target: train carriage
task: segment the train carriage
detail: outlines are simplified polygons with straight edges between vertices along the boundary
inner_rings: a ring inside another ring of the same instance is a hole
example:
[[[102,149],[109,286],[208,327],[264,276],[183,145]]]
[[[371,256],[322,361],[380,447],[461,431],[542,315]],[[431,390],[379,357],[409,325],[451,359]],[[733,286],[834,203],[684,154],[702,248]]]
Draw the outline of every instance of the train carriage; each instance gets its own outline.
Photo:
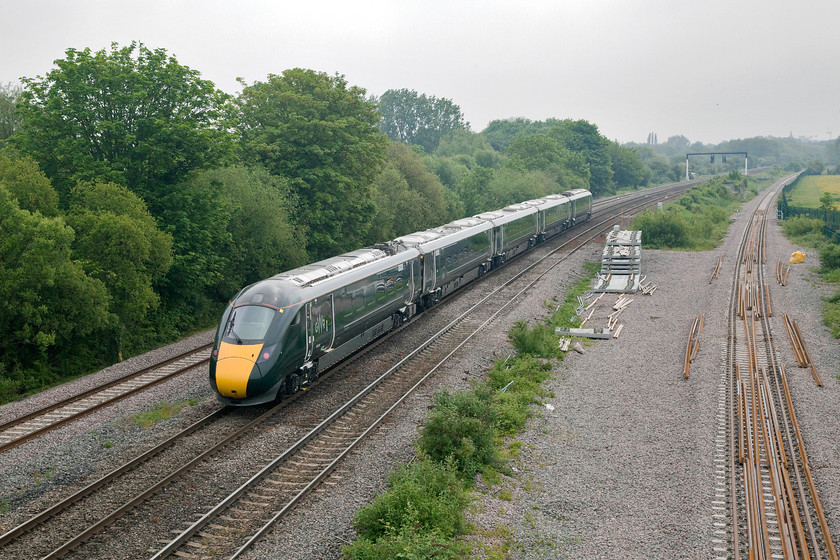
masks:
[[[222,319],[223,328],[218,330],[210,372],[210,378],[222,401],[231,404],[256,404],[272,401],[279,393],[291,393],[326,369],[409,317],[414,311],[413,303],[419,295],[421,274],[419,251],[393,243],[363,249],[291,270],[245,288],[231,301]],[[284,371],[287,375],[269,375],[273,371]]]
[[[573,225],[580,221],[588,220],[591,216],[592,200],[591,192],[585,189],[574,189],[563,192],[563,195],[570,199],[570,206],[571,224]]]
[[[538,211],[538,242],[541,242],[561,232],[570,227],[570,199],[563,195],[553,194],[540,199],[531,200],[524,203],[536,207]]]
[[[512,205],[498,211],[482,213],[474,217],[490,221],[493,225],[494,266],[498,266],[507,260],[525,251],[536,243],[538,235],[538,210],[533,206],[521,203]]]
[[[427,307],[435,303],[464,284],[474,280],[488,270],[492,261],[493,248],[491,238],[492,224],[484,220],[473,218],[464,218],[441,227],[412,234],[398,238],[396,242],[417,248],[421,254],[423,277],[423,297],[421,305]]]
[[[244,288],[232,299],[219,324],[209,369],[210,382],[222,403],[237,405],[254,405],[274,400],[279,395],[293,393],[320,373],[430,305],[539,242],[591,216],[591,193],[579,189],[478,215],[287,271]]]

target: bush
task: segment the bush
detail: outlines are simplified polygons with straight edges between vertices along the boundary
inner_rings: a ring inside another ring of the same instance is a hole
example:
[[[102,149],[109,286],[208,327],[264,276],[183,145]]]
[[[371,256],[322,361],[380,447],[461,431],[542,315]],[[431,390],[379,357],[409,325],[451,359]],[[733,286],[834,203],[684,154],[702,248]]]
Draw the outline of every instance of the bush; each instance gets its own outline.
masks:
[[[492,402],[497,414],[496,427],[499,433],[503,435],[512,435],[522,429],[533,412],[531,405],[538,402],[537,397],[545,393],[540,384],[550,376],[551,365],[540,360],[531,355],[522,355],[511,361],[497,361],[488,374],[488,384],[494,393]]]
[[[559,339],[554,330],[554,326],[540,323],[529,329],[526,322],[518,320],[512,328],[509,334],[509,338],[517,352],[520,354],[529,354],[545,358],[555,357],[560,355],[558,344]]]
[[[786,235],[791,236],[800,236],[812,234],[822,234],[824,224],[822,220],[799,216],[783,220],[783,228]]]
[[[466,543],[455,541],[443,535],[436,529],[429,531],[420,531],[410,526],[405,526],[397,530],[390,527],[387,535],[374,541],[362,538],[358,539],[351,544],[342,548],[344,560],[454,560],[468,557],[469,548]]]
[[[412,538],[411,533],[435,532],[437,537],[442,540],[453,537],[464,532],[466,527],[463,512],[468,502],[467,495],[451,464],[438,464],[427,458],[402,467],[390,475],[390,490],[378,496],[367,506],[357,512],[353,522],[358,536],[373,543],[384,538],[399,541]],[[379,556],[368,556],[373,559]]]
[[[689,246],[688,225],[678,212],[666,211],[644,211],[635,218],[633,224],[634,228],[643,232],[643,242],[645,247],[657,249],[666,248],[685,248]]]
[[[442,463],[451,460],[466,480],[472,480],[476,473],[497,463],[497,454],[494,442],[495,435],[496,413],[491,404],[492,395],[488,387],[480,387],[473,392],[438,393],[435,399],[435,408],[430,412],[422,430],[417,446],[419,450],[433,460]]]
[[[834,244],[825,244],[820,252],[820,258],[823,274],[834,270],[840,269],[840,245]]]

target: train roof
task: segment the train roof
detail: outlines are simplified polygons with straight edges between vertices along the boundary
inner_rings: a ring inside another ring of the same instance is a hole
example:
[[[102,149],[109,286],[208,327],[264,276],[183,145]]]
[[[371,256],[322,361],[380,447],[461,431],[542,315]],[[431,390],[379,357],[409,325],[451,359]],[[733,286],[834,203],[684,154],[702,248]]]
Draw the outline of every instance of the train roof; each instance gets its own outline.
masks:
[[[527,204],[535,207],[541,211],[564,204],[568,204],[570,201],[569,197],[559,194],[552,194],[541,198],[527,201],[521,204]]]
[[[439,227],[410,234],[397,238],[395,242],[411,247],[417,247],[424,253],[486,231],[492,228],[492,224],[487,220],[476,217],[469,217],[454,221]]]
[[[591,192],[585,189],[580,188],[578,189],[574,189],[562,192],[562,194],[573,200],[589,197],[591,197]]]
[[[520,203],[511,205],[502,209],[490,212],[486,212],[473,216],[476,218],[491,221],[494,226],[502,225],[538,212],[538,208],[526,203]]]

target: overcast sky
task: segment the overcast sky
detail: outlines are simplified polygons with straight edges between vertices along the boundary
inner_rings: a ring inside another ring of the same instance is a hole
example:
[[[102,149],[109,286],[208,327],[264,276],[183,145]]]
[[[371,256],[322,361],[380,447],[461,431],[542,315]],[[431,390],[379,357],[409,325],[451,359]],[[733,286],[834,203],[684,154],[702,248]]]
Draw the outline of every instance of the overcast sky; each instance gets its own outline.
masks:
[[[677,134],[708,143],[754,136],[804,136],[822,140],[840,136],[840,0],[542,0],[538,1],[442,0],[228,0],[0,0],[0,83],[46,74],[69,48],[101,50],[114,42],[124,45],[136,40],[151,48],[163,48],[224,91],[238,93],[237,76],[251,83],[296,66],[345,76],[348,82],[378,96],[388,89],[405,88],[448,99],[460,106],[473,131],[479,132],[492,120],[514,117],[587,119],[613,140],[644,142],[651,131],[662,141]]]

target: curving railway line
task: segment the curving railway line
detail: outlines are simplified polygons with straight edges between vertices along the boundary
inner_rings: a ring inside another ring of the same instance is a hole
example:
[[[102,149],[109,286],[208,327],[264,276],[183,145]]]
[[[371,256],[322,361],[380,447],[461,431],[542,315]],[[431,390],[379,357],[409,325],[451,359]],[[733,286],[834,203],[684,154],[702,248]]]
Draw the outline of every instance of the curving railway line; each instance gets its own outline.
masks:
[[[781,186],[794,179],[795,175],[779,181],[767,190],[743,232],[730,296],[729,329],[726,371],[721,373],[717,463],[719,468],[714,511],[716,533],[713,546],[714,557],[755,560],[775,558],[788,560],[821,559],[837,560],[837,554],[811,473],[802,435],[799,429],[784,368],[780,363],[772,324],[781,314],[773,314],[770,289],[764,274],[766,217]]]
[[[406,357],[388,370],[344,403],[335,405],[321,417],[298,423],[288,434],[286,450],[281,453],[251,453],[251,462],[236,469],[245,475],[236,484],[226,483],[237,490],[218,499],[217,506],[196,513],[199,518],[156,554],[159,559],[175,552],[180,556],[215,557],[247,548],[310,491],[328,477],[344,457],[445,360],[483,328],[532,283],[540,264],[556,267],[564,260],[555,255],[561,248],[547,247],[511,262],[494,276],[515,276],[493,290],[466,313],[444,325]],[[263,432],[288,423],[296,402],[312,395],[314,388],[267,411],[261,408],[253,412],[218,410],[183,431],[35,516],[0,537],[0,554],[10,558],[96,557],[104,543],[140,517],[149,517],[149,513],[137,514],[163,492],[170,492],[189,478],[188,487],[198,484],[209,464],[237,460]],[[676,195],[691,185],[686,183],[597,202],[589,229],[576,232],[575,243],[581,245],[610,227],[617,217]],[[171,460],[166,459],[171,449],[190,448],[190,452]],[[246,527],[227,520],[242,518],[258,519]],[[475,289],[487,290],[490,284],[479,282]],[[352,361],[334,369],[353,368]],[[413,320],[401,329],[416,328]],[[106,515],[93,515],[91,511],[107,511]],[[92,508],[91,500],[105,503]]]

